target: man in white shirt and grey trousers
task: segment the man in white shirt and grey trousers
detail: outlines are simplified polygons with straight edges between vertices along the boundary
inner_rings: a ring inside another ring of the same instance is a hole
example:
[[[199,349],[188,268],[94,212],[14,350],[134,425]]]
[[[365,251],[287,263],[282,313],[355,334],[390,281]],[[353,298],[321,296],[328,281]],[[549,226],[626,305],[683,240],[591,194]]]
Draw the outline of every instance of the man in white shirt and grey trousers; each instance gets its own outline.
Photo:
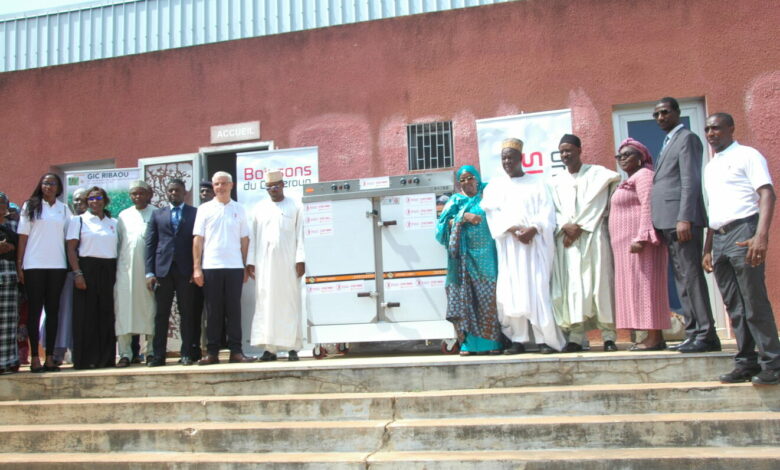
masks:
[[[707,140],[716,153],[704,170],[704,183],[708,198],[709,229],[705,243],[702,264],[705,270],[714,273],[730,317],[738,348],[735,358],[736,366],[732,372],[719,376],[722,383],[751,382],[756,385],[777,385],[780,381],[780,342],[772,308],[767,293],[765,281],[765,263],[769,232],[776,198],[765,158],[755,149],[741,145],[733,139],[734,123],[732,116],[725,113],[716,113],[708,117],[705,127]]]
[[[241,310],[241,296],[243,284],[249,278],[245,268],[249,242],[249,227],[244,208],[230,198],[233,185],[232,176],[226,172],[219,171],[213,175],[212,180],[215,198],[199,207],[196,216],[193,231],[193,280],[199,286],[203,287],[205,301],[207,308],[207,355],[199,361],[199,365],[208,365],[220,363],[218,354],[223,333],[223,324],[226,329],[231,363],[252,362],[256,359],[244,356],[242,349]]]

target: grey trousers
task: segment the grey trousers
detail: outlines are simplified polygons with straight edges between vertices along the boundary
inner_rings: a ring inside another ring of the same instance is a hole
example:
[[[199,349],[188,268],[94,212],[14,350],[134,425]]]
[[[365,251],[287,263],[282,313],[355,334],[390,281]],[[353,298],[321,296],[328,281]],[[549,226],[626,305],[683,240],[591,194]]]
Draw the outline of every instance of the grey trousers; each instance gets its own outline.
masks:
[[[711,342],[717,341],[717,335],[710,302],[706,279],[701,263],[703,248],[703,227],[691,227],[692,239],[683,243],[677,241],[674,230],[666,229],[662,231],[663,238],[668,247],[676,285],[682,308],[682,314],[686,321],[686,336],[700,341]]]
[[[747,247],[736,246],[736,242],[748,240],[754,235],[757,227],[757,220],[744,222],[726,234],[714,233],[713,244],[713,259],[714,273],[722,296],[727,308],[734,333],[737,341],[738,351],[734,359],[738,366],[748,368],[757,368],[759,363],[763,369],[780,370],[780,342],[772,308],[767,295],[765,280],[765,264],[752,268],[746,261]],[[758,353],[754,350],[758,347]]]

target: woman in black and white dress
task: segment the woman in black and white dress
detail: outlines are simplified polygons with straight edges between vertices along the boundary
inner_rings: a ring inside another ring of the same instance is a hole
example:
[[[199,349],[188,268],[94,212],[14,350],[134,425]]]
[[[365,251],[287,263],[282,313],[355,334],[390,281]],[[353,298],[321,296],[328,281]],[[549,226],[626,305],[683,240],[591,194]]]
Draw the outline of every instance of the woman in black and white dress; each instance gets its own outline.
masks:
[[[106,207],[110,201],[104,189],[97,187],[88,188],[87,200],[88,210],[78,217],[74,218],[69,228],[67,238],[68,259],[75,276],[72,325],[73,331],[73,349],[72,354],[74,369],[89,369],[115,366],[116,358],[116,346],[114,304],[113,292],[116,275],[117,249],[117,221],[111,217]]]

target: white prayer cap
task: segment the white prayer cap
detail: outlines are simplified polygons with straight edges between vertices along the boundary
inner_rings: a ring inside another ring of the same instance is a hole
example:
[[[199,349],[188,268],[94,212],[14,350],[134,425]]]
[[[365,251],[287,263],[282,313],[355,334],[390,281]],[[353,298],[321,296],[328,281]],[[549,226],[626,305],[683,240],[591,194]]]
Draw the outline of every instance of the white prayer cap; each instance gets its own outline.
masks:
[[[281,171],[272,171],[267,173],[266,182],[266,184],[269,184],[278,182],[283,181],[283,175]]]

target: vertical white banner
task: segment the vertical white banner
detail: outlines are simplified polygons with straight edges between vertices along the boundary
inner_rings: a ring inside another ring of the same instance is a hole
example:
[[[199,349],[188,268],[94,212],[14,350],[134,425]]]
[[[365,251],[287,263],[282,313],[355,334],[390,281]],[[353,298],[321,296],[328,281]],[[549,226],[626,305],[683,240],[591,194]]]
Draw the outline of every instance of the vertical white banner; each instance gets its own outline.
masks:
[[[564,168],[558,150],[558,146],[561,136],[566,133],[571,133],[571,110],[560,110],[526,114],[479,120],[476,121],[481,175],[486,182],[503,171],[500,161],[501,143],[506,138],[518,138],[524,142],[522,163],[525,173],[535,178],[547,179]]]
[[[236,162],[237,172],[237,181],[236,185],[238,202],[244,206],[248,214],[252,214],[254,206],[262,200],[268,197],[265,187],[265,180],[268,172],[277,170],[283,172],[285,184],[284,192],[286,196],[300,201],[303,195],[303,188],[305,184],[319,182],[318,173],[318,147],[305,147],[290,149],[259,151],[238,153]]]

